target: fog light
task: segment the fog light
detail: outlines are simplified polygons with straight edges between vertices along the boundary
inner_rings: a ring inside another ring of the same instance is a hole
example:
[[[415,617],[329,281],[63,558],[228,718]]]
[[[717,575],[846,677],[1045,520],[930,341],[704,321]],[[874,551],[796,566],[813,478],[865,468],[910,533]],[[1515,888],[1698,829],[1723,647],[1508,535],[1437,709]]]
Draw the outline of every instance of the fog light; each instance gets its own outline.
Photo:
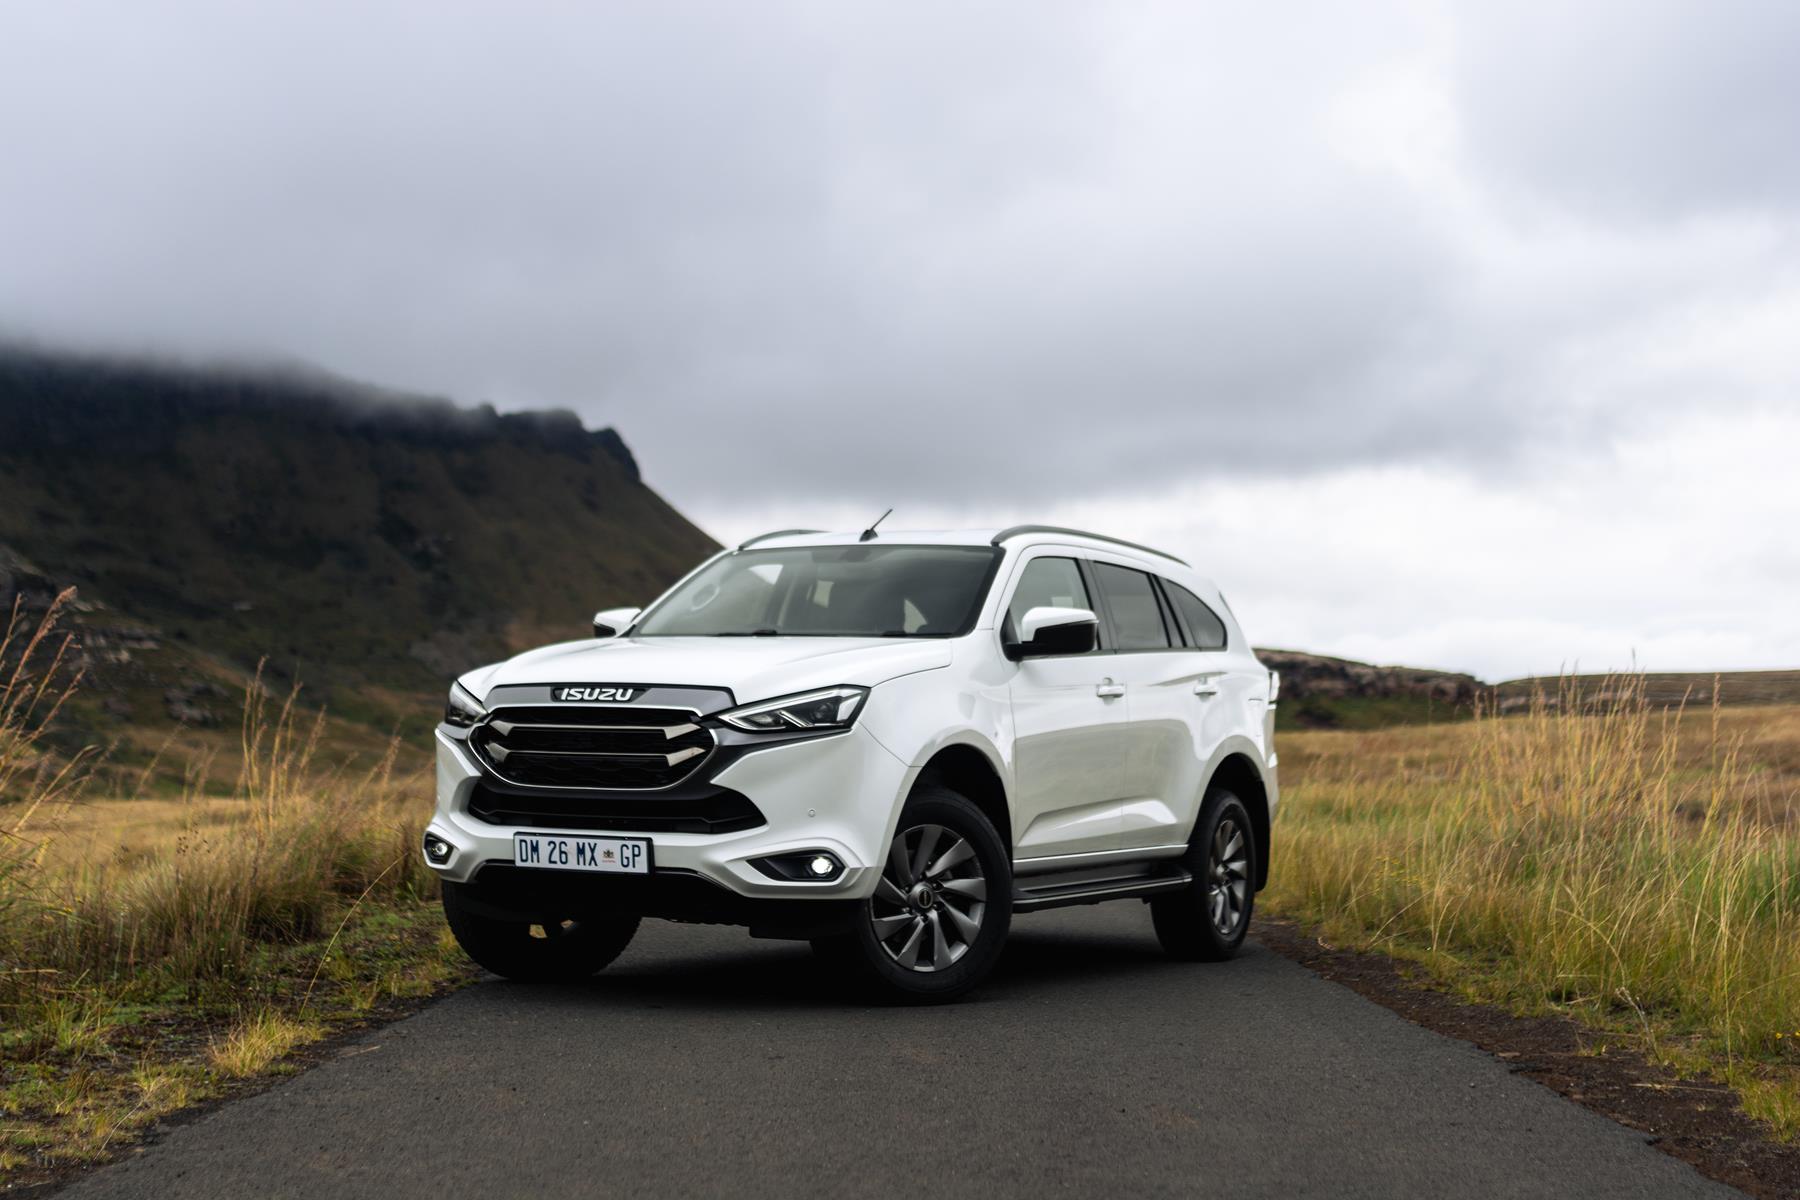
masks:
[[[448,861],[453,851],[452,845],[445,840],[434,834],[426,834],[424,840],[424,852],[430,862],[437,865],[442,865]]]
[[[806,851],[751,860],[753,865],[762,873],[774,879],[797,882],[830,882],[844,874],[844,866],[834,854],[821,851]]]

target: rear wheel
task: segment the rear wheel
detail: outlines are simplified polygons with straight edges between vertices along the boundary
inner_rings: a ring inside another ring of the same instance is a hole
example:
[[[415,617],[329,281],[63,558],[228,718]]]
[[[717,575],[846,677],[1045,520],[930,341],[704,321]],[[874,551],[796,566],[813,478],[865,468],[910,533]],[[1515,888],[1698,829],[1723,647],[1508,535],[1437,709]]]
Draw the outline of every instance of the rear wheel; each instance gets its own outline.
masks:
[[[1194,880],[1186,889],[1153,898],[1151,905],[1154,928],[1164,949],[1175,958],[1200,961],[1222,961],[1234,955],[1246,936],[1254,905],[1253,871],[1257,850],[1249,815],[1241,800],[1229,790],[1217,789],[1208,794],[1185,863]]]
[[[564,982],[587,978],[611,963],[629,945],[641,921],[636,914],[589,914],[536,923],[492,917],[471,904],[463,885],[444,884],[443,905],[448,924],[465,952],[480,966],[506,978],[529,982]]]
[[[932,787],[917,791],[904,807],[876,892],[861,906],[851,933],[814,942],[815,950],[887,998],[912,1003],[942,1002],[956,998],[977,985],[995,965],[1010,924],[1012,884],[1009,856],[992,824],[974,803],[950,789]]]

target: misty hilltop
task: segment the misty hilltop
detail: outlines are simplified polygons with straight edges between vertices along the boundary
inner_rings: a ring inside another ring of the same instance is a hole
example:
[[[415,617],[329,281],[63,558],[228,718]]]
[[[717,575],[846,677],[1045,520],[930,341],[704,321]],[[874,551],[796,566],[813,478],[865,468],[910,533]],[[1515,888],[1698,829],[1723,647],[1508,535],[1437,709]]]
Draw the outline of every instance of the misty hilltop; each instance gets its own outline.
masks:
[[[0,450],[66,449],[79,446],[98,451],[126,447],[141,451],[168,446],[184,426],[233,413],[262,413],[295,430],[348,433],[422,446],[472,446],[499,441],[540,444],[545,449],[576,455],[589,446],[610,456],[637,482],[638,466],[619,434],[611,428],[588,430],[576,413],[566,410],[500,413],[490,405],[462,407],[441,398],[400,393],[343,379],[316,368],[301,366],[226,366],[64,355],[0,343]]]
[[[0,557],[31,565],[31,577],[78,586],[85,603],[128,618],[159,643],[192,646],[242,669],[267,656],[272,672],[330,686],[377,684],[410,691],[529,645],[582,635],[595,608],[647,601],[715,545],[648,487],[623,439],[611,428],[590,429],[568,412],[510,413],[381,391],[309,371],[185,366],[77,357],[16,348],[0,350]]]

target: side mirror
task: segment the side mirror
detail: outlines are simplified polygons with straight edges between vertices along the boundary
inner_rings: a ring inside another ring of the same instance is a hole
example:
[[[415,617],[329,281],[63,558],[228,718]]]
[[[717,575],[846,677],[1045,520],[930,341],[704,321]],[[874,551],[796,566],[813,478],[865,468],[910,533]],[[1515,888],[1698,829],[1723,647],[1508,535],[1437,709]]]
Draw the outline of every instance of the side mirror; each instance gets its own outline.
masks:
[[[604,639],[617,637],[630,627],[642,609],[635,607],[625,607],[599,611],[593,617],[594,637]]]
[[[1084,654],[1094,649],[1097,643],[1098,617],[1089,609],[1039,606],[1028,609],[1019,622],[1018,634],[1020,641],[1010,649],[1017,658]]]

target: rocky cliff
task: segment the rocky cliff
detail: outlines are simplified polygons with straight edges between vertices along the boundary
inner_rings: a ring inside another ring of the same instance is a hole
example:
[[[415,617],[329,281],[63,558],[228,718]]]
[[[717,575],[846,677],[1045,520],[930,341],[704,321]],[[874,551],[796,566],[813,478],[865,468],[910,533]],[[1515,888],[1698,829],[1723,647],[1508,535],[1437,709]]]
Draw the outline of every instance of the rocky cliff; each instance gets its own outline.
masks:
[[[62,585],[79,587],[90,655],[147,659],[170,647],[190,647],[243,670],[265,657],[276,680],[298,675],[319,691],[434,690],[455,672],[532,644],[582,635],[595,609],[647,600],[715,547],[713,542],[648,487],[623,439],[612,429],[591,430],[567,412],[507,414],[363,388],[314,373],[234,371],[79,358],[18,349],[0,352],[0,592],[39,606]],[[190,713],[206,703],[204,690],[170,703]]]

